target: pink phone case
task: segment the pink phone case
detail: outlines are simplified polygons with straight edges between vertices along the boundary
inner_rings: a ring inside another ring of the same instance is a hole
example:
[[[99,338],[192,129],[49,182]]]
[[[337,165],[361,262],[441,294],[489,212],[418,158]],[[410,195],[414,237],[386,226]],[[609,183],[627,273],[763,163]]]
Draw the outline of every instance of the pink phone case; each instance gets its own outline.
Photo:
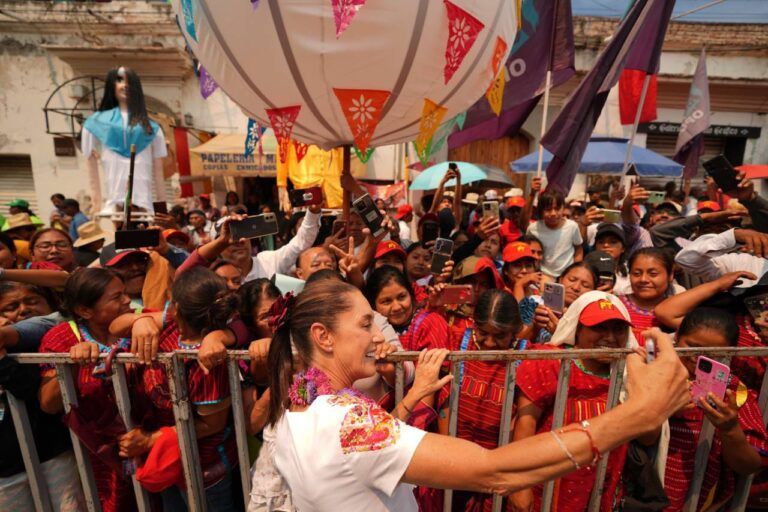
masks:
[[[706,398],[709,392],[711,392],[720,399],[724,399],[730,375],[730,368],[724,364],[701,355],[698,359],[695,374],[695,379],[692,390],[693,399],[694,403],[698,405],[700,396]],[[708,365],[710,366],[710,371],[705,371]]]

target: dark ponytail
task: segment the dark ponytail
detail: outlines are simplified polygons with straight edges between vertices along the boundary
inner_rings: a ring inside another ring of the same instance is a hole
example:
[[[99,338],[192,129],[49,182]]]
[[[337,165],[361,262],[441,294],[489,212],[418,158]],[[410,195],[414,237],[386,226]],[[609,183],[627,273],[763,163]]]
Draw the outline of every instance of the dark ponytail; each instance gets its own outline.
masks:
[[[195,267],[183,273],[174,281],[171,292],[173,301],[176,305],[177,312],[182,321],[194,332],[203,336],[212,331],[225,328],[229,320],[237,310],[239,302],[237,295],[228,289],[225,279],[217,275],[206,267]]]
[[[272,426],[281,418],[286,408],[290,406],[288,393],[295,370],[293,350],[304,367],[311,366],[313,349],[310,337],[310,327],[317,322],[332,330],[336,328],[339,315],[349,310],[352,306],[352,293],[360,293],[355,287],[339,280],[321,280],[306,285],[304,289],[295,299],[288,309],[283,320],[274,332],[268,355],[270,399],[269,422]],[[274,313],[283,301],[279,299],[270,313]]]
[[[511,294],[505,291],[496,289],[492,289],[484,292],[479,298],[475,307],[473,317],[475,324],[479,326],[489,326],[502,331],[516,334],[522,325],[518,302]]]

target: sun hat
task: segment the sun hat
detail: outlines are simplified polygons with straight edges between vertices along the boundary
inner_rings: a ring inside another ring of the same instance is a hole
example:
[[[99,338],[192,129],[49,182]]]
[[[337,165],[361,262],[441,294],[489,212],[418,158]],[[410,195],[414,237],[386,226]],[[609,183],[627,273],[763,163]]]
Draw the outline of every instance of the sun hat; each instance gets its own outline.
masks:
[[[6,216],[5,222],[2,227],[2,231],[5,232],[26,227],[38,227],[42,225],[42,223],[37,223],[26,213],[19,213],[17,214]]]
[[[462,203],[467,204],[473,205],[477,205],[479,198],[479,194],[474,192],[468,192],[462,200]]]
[[[97,221],[87,221],[77,228],[78,237],[73,244],[73,248],[78,248],[100,240],[106,240],[106,235],[99,225]]]

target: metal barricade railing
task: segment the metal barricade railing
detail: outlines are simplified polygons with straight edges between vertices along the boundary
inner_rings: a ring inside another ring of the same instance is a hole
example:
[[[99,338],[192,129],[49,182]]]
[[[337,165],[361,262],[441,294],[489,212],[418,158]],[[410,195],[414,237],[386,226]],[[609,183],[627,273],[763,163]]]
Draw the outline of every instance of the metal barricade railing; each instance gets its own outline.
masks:
[[[498,445],[509,443],[515,389],[517,362],[524,360],[561,360],[554,407],[553,430],[563,424],[572,360],[577,359],[612,358],[606,410],[616,407],[622,386],[626,356],[632,351],[625,349],[604,349],[584,350],[554,350],[451,352],[448,361],[493,361],[506,363],[504,394]],[[191,405],[187,393],[184,359],[197,358],[197,351],[186,350],[158,355],[158,359],[167,369],[187,491],[189,511],[195,512],[207,510]],[[51,500],[44,480],[24,402],[7,393],[8,400],[36,510],[40,512],[52,512]],[[231,401],[243,495],[246,505],[250,497],[250,473],[247,437],[238,361],[250,359],[247,351],[237,350],[228,352],[227,367],[231,391]],[[68,354],[25,353],[7,355],[22,364],[55,364],[65,410],[78,403],[71,367],[73,363]],[[694,476],[684,510],[694,512],[699,495],[714,432],[712,425],[705,419],[697,447]],[[131,429],[130,400],[123,364],[140,362],[131,354],[118,354],[113,363],[114,371],[111,377],[119,412],[127,427]],[[94,512],[101,510],[86,449],[75,435],[71,433],[75,455],[88,510]],[[768,348],[752,348],[676,349],[681,356],[704,355],[728,363],[734,357],[768,357]],[[396,402],[401,401],[406,387],[403,362],[417,360],[419,352],[396,352],[387,358],[396,365]],[[458,364],[453,364],[454,379],[451,384],[449,434],[456,436],[459,405]],[[589,502],[590,512],[599,511],[607,464],[607,455],[596,468],[596,479]],[[752,478],[738,478],[732,510],[745,509]],[[133,481],[138,509],[142,512],[150,510],[148,494],[138,483]],[[768,374],[763,378],[759,401],[764,421],[768,421]],[[541,511],[549,512],[555,483],[551,481],[544,485]],[[446,490],[443,510],[451,511],[452,491]],[[501,511],[502,498],[495,496],[492,510]]]

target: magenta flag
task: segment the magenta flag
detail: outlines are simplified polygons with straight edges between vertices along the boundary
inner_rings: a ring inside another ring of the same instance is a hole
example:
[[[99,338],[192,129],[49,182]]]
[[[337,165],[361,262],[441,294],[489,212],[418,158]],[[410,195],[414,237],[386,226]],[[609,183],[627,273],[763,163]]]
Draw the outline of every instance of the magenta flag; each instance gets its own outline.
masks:
[[[505,65],[507,80],[504,90],[501,115],[497,116],[491,109],[487,100],[483,97],[467,110],[466,119],[463,129],[451,135],[448,140],[451,148],[458,147],[480,139],[495,139],[516,133],[536,106],[544,90],[547,69],[552,69],[552,87],[562,84],[574,75],[574,54],[572,17],[570,0],[535,0],[522,3],[522,24]]]
[[[548,186],[552,186],[567,195],[569,192],[588,142],[611,88],[617,83],[628,56],[646,30],[660,30],[660,25],[652,22],[669,8],[669,0],[636,0],[617,28],[608,44],[602,51],[593,67],[575,90],[571,93],[564,106],[542,140],[542,145],[554,155],[547,169]]]
[[[704,150],[703,134],[710,125],[710,101],[705,49],[702,48],[696,70],[692,81],[687,104],[677,141],[674,160],[685,165],[684,177],[690,179],[698,173],[699,159]]]
[[[208,73],[202,65],[200,68],[200,75],[199,79],[200,83],[200,92],[203,98],[206,99],[217,89],[218,89],[218,85],[212,77]]]

